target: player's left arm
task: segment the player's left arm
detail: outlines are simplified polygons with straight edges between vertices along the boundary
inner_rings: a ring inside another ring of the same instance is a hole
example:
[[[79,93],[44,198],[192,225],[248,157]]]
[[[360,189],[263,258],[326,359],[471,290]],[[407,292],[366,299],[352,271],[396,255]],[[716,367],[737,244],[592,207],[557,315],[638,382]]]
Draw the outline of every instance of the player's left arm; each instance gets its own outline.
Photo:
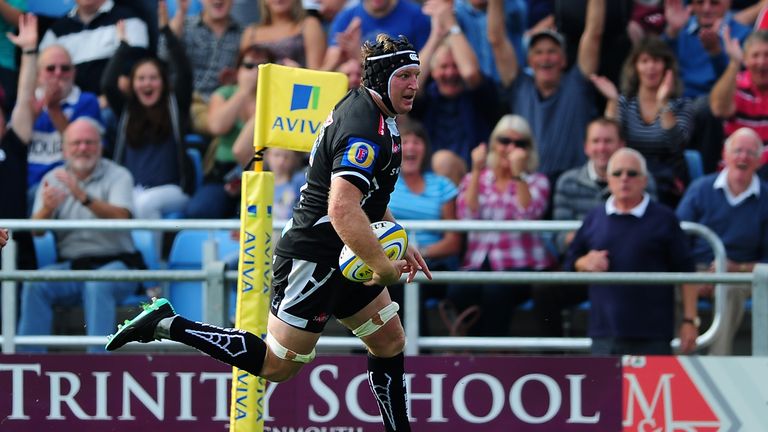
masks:
[[[409,242],[404,259],[408,262],[408,269],[409,273],[407,279],[408,283],[412,282],[415,277],[416,273],[420,270],[424,273],[427,278],[431,280],[432,276],[428,266],[417,247],[414,246],[413,243]],[[397,222],[394,217],[389,208],[387,208],[383,217],[383,220],[394,222]]]

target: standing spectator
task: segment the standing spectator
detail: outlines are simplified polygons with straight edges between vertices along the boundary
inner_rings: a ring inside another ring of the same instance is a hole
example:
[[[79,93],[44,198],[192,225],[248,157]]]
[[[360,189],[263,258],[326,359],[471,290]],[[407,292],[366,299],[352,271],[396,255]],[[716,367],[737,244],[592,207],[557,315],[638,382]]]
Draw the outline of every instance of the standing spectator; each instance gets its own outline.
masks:
[[[101,125],[90,119],[82,118],[71,123],[65,130],[63,148],[66,164],[46,174],[35,198],[33,219],[85,220],[131,218],[133,210],[132,197],[133,180],[128,170],[102,157]],[[18,335],[42,335],[51,333],[53,317],[53,306],[57,304],[70,305],[82,304],[84,308],[86,334],[91,335],[107,335],[115,324],[115,309],[120,302],[137,291],[139,284],[135,282],[74,281],[70,282],[38,282],[25,282],[22,292]],[[49,266],[45,269],[66,270],[96,269],[106,271],[144,267],[141,255],[135,250],[130,233],[126,231],[73,231],[58,231],[56,241],[58,254],[62,261]]]
[[[735,39],[743,42],[751,31],[750,26],[739,23],[730,11],[731,0],[693,0],[687,8],[681,0],[665,0],[666,29],[664,35],[680,65],[680,76],[684,86],[682,96],[695,99],[692,106],[694,129],[689,146],[701,152],[704,172],[714,172],[722,152],[723,132],[720,122],[716,121],[708,103],[708,95],[718,78],[725,72],[729,60],[726,52],[724,35],[726,31]]]
[[[641,152],[647,161],[649,170],[658,183],[660,202],[673,208],[677,205],[689,180],[686,163],[683,153],[691,133],[692,116],[687,99],[680,97],[682,86],[678,76],[678,66],[674,55],[660,38],[648,37],[635,46],[625,62],[622,77],[622,94],[618,93],[615,85],[604,77],[593,77],[595,84],[608,101],[605,112],[606,116],[619,119],[628,146]]]
[[[457,159],[458,172],[466,173],[471,163],[470,152],[482,141],[488,137],[498,117],[497,90],[492,80],[482,74],[473,50],[463,33],[450,30],[456,28],[456,18],[448,0],[431,0],[424,7],[432,22],[430,36],[425,47],[421,50],[422,72],[420,76],[420,90],[411,116],[422,121],[429,134],[430,142],[434,144],[430,155],[447,151]],[[452,177],[455,173],[437,171],[441,175]]]
[[[616,151],[608,162],[608,184],[611,194],[605,205],[597,208],[588,214],[569,247],[563,268],[581,272],[689,272],[694,270],[694,263],[678,220],[670,209],[651,200],[645,190],[647,182],[647,170],[643,156],[634,149],[624,148]],[[592,353],[596,355],[632,354],[637,355],[671,355],[670,343],[674,336],[674,320],[675,298],[673,286],[637,285],[610,284],[589,286],[590,312],[589,335],[592,339]],[[680,350],[684,353],[691,352],[695,347],[698,331],[696,287],[684,284],[682,291],[684,318],[679,331],[681,343]]]
[[[546,176],[536,172],[539,159],[534,138],[527,122],[521,116],[505,115],[498,122],[490,137],[490,146],[482,143],[472,151],[472,170],[462,181],[457,201],[457,215],[459,219],[500,220],[534,220],[542,218],[547,206],[550,190]],[[533,233],[505,232],[470,232],[468,236],[466,252],[462,268],[466,270],[507,271],[536,271],[548,269],[554,263],[540,237]],[[511,309],[530,298],[530,286],[485,284],[480,286],[457,286],[449,288],[448,297],[459,311],[475,306],[480,308],[481,315],[477,325],[471,329],[473,334],[488,336],[508,335]]]
[[[186,207],[185,218],[230,218],[236,215],[239,202],[239,189],[225,189],[228,180],[239,179],[240,168],[233,153],[233,146],[245,123],[255,115],[255,98],[258,76],[258,64],[274,62],[274,56],[268,49],[254,44],[242,52],[237,60],[237,84],[222,86],[213,93],[209,106],[208,119],[209,130],[215,137],[207,150],[204,160],[204,169],[205,175],[203,185],[196,191]]]
[[[203,2],[201,13],[189,17],[189,0],[179,1],[176,12],[169,24],[177,38],[181,40],[192,67],[193,77],[193,101],[191,105],[191,129],[199,134],[208,135],[207,116],[207,105],[214,90],[224,84],[227,75],[233,74],[232,67],[235,63],[239,52],[239,45],[242,34],[242,28],[231,16],[232,0],[215,1],[207,0]],[[169,52],[166,40],[161,33],[160,40],[160,57],[167,60],[174,54]],[[167,10],[163,7],[166,0],[160,0],[158,12],[159,17],[162,21],[167,15]]]
[[[760,30],[751,34],[745,42],[743,52],[737,40],[731,39],[726,33],[727,49],[731,60],[728,67],[714,87],[710,96],[710,101],[712,112],[724,121],[724,128],[726,136],[743,127],[750,127],[757,133],[764,142],[768,141],[768,31]],[[768,154],[764,153],[760,155],[762,164],[768,163]],[[743,63],[745,70],[740,71]]]
[[[160,219],[164,214],[182,212],[189,199],[188,193],[193,193],[193,176],[191,171],[186,169],[186,151],[183,132],[186,128],[192,89],[192,71],[181,44],[166,24],[161,30],[172,53],[170,73],[166,73],[164,64],[154,57],[145,57],[132,65],[126,94],[119,87],[120,71],[129,60],[130,47],[126,41],[126,30],[124,21],[118,21],[116,28],[121,45],[106,68],[102,83],[103,89],[112,110],[119,118],[113,160],[129,169],[135,181],[134,196],[135,211],[134,217],[138,219]],[[172,86],[169,80],[169,75],[175,78]]]
[[[589,123],[583,149],[589,161],[580,167],[566,171],[558,180],[554,193],[553,220],[583,220],[588,213],[598,206],[603,205],[610,194],[608,187],[608,161],[617,150],[624,147],[625,143],[621,135],[621,125],[614,119],[600,117]],[[562,310],[567,307],[577,305],[588,299],[588,288],[582,285],[540,285],[534,287],[533,293],[534,301],[534,308],[546,336],[562,336],[563,325],[562,320]],[[557,236],[558,251],[564,254],[572,240],[575,232],[568,232]],[[654,179],[649,175],[646,190],[653,200],[657,196]]]
[[[358,4],[343,10],[337,14],[332,23],[328,35],[328,45],[323,62],[322,70],[333,70],[349,58],[358,58],[360,45],[366,41],[374,41],[380,32],[394,36],[403,34],[415,47],[418,52],[423,48],[428,38],[430,31],[430,22],[428,17],[422,12],[419,4],[411,0],[361,0]]]
[[[85,91],[98,94],[102,75],[108,61],[114,54],[120,43],[116,36],[115,27],[118,20],[124,20],[126,24],[126,32],[129,45],[148,49],[149,37],[147,25],[136,14],[131,8],[115,4],[113,0],[76,0],[77,5],[65,16],[57,20],[45,34],[40,43],[41,50],[52,44],[59,44],[66,48],[78,70],[75,83]]]
[[[402,161],[400,173],[388,206],[397,220],[456,220],[456,198],[458,191],[455,185],[445,177],[429,172],[430,160],[430,145],[426,130],[420,123],[413,121],[404,121],[399,126],[402,143]],[[455,232],[418,231],[410,235],[410,241],[415,242],[431,270],[446,271],[453,271],[458,269],[462,239],[460,234]],[[446,289],[445,285],[430,284],[421,286],[420,292],[419,307],[423,307],[427,299],[444,299]],[[429,335],[427,315],[422,312],[420,326],[422,335]],[[399,285],[390,289],[396,301],[403,299],[403,286]]]
[[[322,65],[326,47],[325,35],[319,20],[315,17],[307,14],[303,8],[301,0],[261,0],[260,5],[260,23],[246,27],[240,42],[240,50],[256,44],[269,48],[280,63],[289,66],[319,69]]]
[[[9,39],[22,53],[19,70],[19,77],[16,102],[12,114],[13,121],[0,138],[0,184],[3,190],[3,199],[0,208],[0,219],[24,219],[28,217],[27,176],[27,165],[28,145],[32,136],[35,117],[34,106],[34,92],[36,80],[38,30],[36,17],[30,14],[20,16],[18,21],[19,35],[9,35]],[[22,269],[34,269],[36,264],[33,241],[29,231],[13,231],[12,236],[17,245],[17,258],[16,267]]]
[[[61,149],[62,134],[72,120],[82,117],[88,117],[101,122],[99,103],[96,94],[83,91],[75,83],[76,69],[66,48],[60,45],[51,45],[41,51],[38,62],[36,99],[35,107],[40,111],[35,120],[33,132],[29,146],[29,164],[28,185],[30,189],[30,196],[33,197],[40,181],[47,172],[63,163],[62,148]]]
[[[726,69],[729,59],[724,47],[723,33],[727,27],[730,36],[743,42],[750,33],[750,28],[736,21],[729,11],[731,0],[692,0],[688,8],[683,4],[683,0],[664,0],[666,27],[664,34],[666,40],[680,64],[680,77],[684,83],[683,96],[693,98],[707,95],[716,81]]]
[[[588,77],[597,71],[605,10],[605,0],[588,0],[585,29],[580,41],[577,65],[567,71],[563,37],[554,31],[546,30],[531,35],[528,51],[528,65],[533,69],[533,77],[523,73],[512,45],[504,33],[503,12],[503,0],[489,0],[488,13],[488,37],[492,47],[502,85],[506,88],[511,112],[525,118],[531,126],[533,136],[538,140],[541,164],[539,169],[554,184],[561,172],[584,163],[584,157],[580,141],[585,134],[587,123],[596,115],[592,88]]]
[[[495,82],[499,83],[499,75],[497,71],[491,46],[487,36],[487,29],[488,25],[487,14],[488,0],[456,0],[454,8],[458,27],[451,27],[450,31],[455,33],[462,32],[466,37],[474,52],[477,57],[480,68],[483,74]],[[527,8],[525,0],[505,0],[505,13],[504,20],[506,33],[515,50],[516,58],[524,61],[526,54],[523,39],[523,35],[527,28]],[[447,0],[436,0],[441,2]],[[428,1],[425,6],[431,2]]]
[[[768,263],[768,184],[758,178],[756,172],[761,164],[760,159],[763,149],[763,141],[753,129],[741,128],[736,131],[726,140],[723,151],[725,169],[718,174],[711,174],[699,179],[691,185],[677,209],[677,215],[682,220],[703,224],[715,232],[724,244],[727,257],[726,272],[752,272],[756,263]],[[709,353],[715,355],[732,355],[733,340],[744,315],[744,304],[750,293],[750,285],[725,285],[726,301],[725,311],[721,319],[721,334],[710,346]],[[702,239],[697,238],[693,248],[694,260],[706,268],[714,269],[712,248]],[[707,288],[703,294],[711,294],[711,286]]]
[[[18,72],[16,61],[16,47],[7,36],[8,33],[12,33],[15,29],[20,17],[26,9],[26,0],[4,0],[0,2],[0,92],[5,91],[4,101],[0,99],[0,114],[10,112],[15,100]]]

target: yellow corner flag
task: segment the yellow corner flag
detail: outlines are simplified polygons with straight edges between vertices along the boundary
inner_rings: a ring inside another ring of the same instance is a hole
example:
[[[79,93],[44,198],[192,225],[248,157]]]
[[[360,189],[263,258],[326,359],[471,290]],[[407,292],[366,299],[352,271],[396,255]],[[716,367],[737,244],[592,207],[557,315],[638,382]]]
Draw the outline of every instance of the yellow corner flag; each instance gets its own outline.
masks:
[[[254,140],[255,147],[277,147],[309,152],[313,143],[331,109],[347,91],[348,81],[343,73],[315,71],[272,64],[259,65],[259,77],[257,87],[256,116]]]
[[[244,172],[242,179],[240,248],[236,321],[236,327],[250,332],[262,338],[266,337],[272,275],[272,249],[275,241],[272,237],[272,212],[274,185],[272,173],[260,171],[264,147],[278,147],[301,151],[309,151],[326,118],[335,104],[342,98],[347,89],[348,81],[344,74],[309,70],[269,64],[259,66],[254,141],[256,152],[254,168],[255,172]],[[264,406],[265,380],[233,367],[230,413],[230,432],[262,432],[267,414]]]

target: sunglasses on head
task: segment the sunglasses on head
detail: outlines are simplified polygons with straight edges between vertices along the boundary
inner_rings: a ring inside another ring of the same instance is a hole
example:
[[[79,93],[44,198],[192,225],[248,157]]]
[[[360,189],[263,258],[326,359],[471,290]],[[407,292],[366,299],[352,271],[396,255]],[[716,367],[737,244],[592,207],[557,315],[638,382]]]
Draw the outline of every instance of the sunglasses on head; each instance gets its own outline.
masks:
[[[57,65],[55,64],[51,64],[53,65],[48,65],[45,67],[45,71],[53,73],[57,68],[63,73],[67,73],[71,71],[72,71],[73,67],[72,65],[62,64]]]
[[[621,174],[625,174],[630,178],[634,178],[639,176],[640,172],[636,170],[629,169],[623,170],[624,169],[620,169],[611,172],[611,176],[616,177],[620,177],[623,175]]]
[[[243,67],[249,70],[253,69],[259,66],[260,64],[261,63],[245,62],[241,64],[241,67]]]
[[[499,143],[505,146],[512,144],[516,147],[524,149],[530,147],[530,140],[526,139],[513,139],[505,136],[501,136],[496,138]]]

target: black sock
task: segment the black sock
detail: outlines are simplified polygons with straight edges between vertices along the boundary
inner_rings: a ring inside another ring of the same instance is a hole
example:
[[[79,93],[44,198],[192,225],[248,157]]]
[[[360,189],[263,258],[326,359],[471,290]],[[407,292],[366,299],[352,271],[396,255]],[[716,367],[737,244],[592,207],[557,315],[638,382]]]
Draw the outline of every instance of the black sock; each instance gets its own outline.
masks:
[[[194,322],[180,316],[173,318],[170,329],[170,339],[195,348],[208,355],[218,360],[258,376],[263,366],[266,353],[266,343],[254,334],[238,329],[227,329],[198,322]]]
[[[404,369],[404,356],[403,352],[392,358],[381,358],[368,354],[368,380],[380,410],[386,431],[410,432],[407,409],[407,398]]]

